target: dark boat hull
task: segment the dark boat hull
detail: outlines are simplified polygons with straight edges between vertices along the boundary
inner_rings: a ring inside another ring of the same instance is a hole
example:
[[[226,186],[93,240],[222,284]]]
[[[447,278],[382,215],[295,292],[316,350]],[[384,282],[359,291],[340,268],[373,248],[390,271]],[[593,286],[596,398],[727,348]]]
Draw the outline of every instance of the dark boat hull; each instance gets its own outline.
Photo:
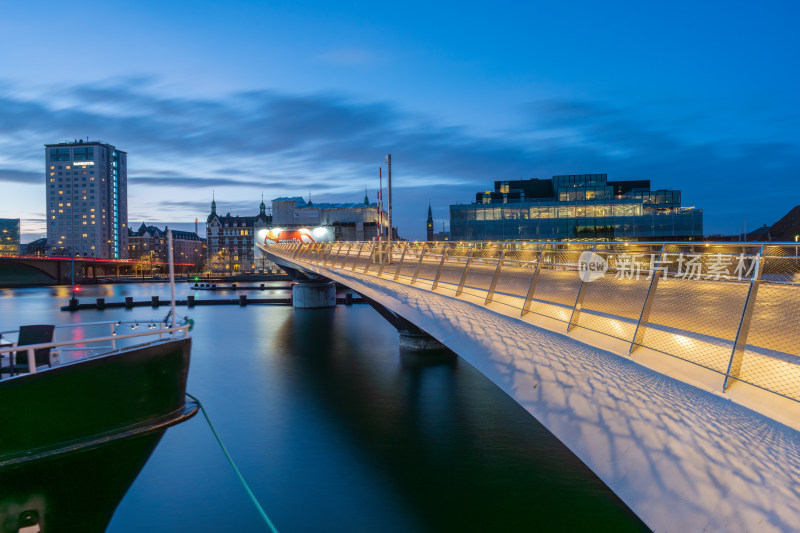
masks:
[[[145,464],[166,430],[162,428],[145,434],[118,439],[92,448],[68,452],[6,468],[0,468],[0,533],[15,533],[27,526],[32,531],[98,533],[105,531],[118,505]]]
[[[185,407],[185,391],[190,359],[190,339],[180,339],[163,343],[127,349],[120,352],[57,366],[34,374],[28,374],[4,380],[0,385],[0,467],[39,458],[71,448],[80,448],[88,443],[112,440],[114,435],[139,433],[154,427],[170,425],[181,417]]]

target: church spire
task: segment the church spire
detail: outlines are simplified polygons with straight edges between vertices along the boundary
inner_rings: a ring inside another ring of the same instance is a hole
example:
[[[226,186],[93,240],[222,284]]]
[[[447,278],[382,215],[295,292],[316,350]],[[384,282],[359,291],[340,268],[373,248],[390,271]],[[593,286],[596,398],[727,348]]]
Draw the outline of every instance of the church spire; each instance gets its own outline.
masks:
[[[369,205],[368,195],[367,193],[367,189],[365,185],[365,192],[364,203],[365,205]]]
[[[429,203],[428,215],[426,227],[427,233],[427,241],[434,241],[434,224],[430,202]]]
[[[262,215],[265,215],[266,206],[265,206],[263,198],[263,194],[262,192],[261,198],[261,202],[259,207],[261,216]]]

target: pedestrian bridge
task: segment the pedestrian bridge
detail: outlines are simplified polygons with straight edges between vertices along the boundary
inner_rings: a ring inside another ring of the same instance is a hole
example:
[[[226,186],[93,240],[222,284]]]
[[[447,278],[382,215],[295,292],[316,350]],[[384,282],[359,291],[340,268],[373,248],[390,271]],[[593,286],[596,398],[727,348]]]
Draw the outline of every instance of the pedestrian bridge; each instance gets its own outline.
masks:
[[[428,333],[485,374],[554,433],[603,480],[653,529],[676,531],[787,531],[800,524],[800,323],[800,258],[795,243],[369,243],[285,243],[262,248],[279,266],[305,277],[331,279],[373,300]]]

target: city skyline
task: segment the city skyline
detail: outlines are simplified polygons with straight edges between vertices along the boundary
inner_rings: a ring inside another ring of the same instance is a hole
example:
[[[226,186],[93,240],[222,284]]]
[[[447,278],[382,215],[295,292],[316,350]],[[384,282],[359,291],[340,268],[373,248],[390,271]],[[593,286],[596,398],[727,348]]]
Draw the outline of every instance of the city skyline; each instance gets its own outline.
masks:
[[[188,224],[208,214],[213,189],[221,209],[246,216],[257,212],[257,197],[302,196],[317,201],[359,201],[366,184],[372,201],[386,153],[393,154],[394,218],[402,237],[424,238],[428,199],[432,204],[435,228],[448,219],[450,203],[472,203],[475,189],[495,180],[541,178],[559,174],[607,173],[618,179],[649,179],[663,187],[683,190],[684,204],[704,209],[706,234],[739,232],[774,223],[799,202],[792,192],[800,161],[796,69],[787,68],[800,42],[792,27],[799,8],[777,2],[757,6],[741,3],[674,4],[649,9],[638,4],[547,6],[499,5],[487,12],[447,5],[410,4],[400,11],[379,6],[265,5],[242,3],[232,6],[145,2],[115,8],[116,25],[95,25],[87,46],[62,46],[64,28],[79,28],[88,14],[60,3],[36,2],[7,7],[0,34],[0,182],[9,193],[0,198],[0,216],[22,219],[24,242],[45,233],[41,161],[44,144],[89,137],[123,147],[129,154],[129,223]],[[101,42],[112,61],[94,61],[92,42]]]

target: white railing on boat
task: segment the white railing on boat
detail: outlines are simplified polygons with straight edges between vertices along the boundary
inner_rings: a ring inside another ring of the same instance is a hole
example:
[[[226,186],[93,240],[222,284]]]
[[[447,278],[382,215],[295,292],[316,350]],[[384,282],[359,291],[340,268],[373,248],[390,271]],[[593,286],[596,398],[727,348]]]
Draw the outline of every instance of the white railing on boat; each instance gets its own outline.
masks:
[[[0,366],[7,355],[9,372],[13,370],[15,354],[23,351],[27,353],[28,373],[36,373],[37,367],[35,356],[36,351],[42,349],[55,349],[52,353],[71,352],[81,352],[89,354],[73,360],[80,360],[102,354],[115,353],[118,349],[119,340],[156,336],[159,338],[142,344],[151,344],[164,340],[166,335],[171,340],[182,338],[188,338],[191,325],[188,321],[181,325],[170,326],[162,320],[146,321],[114,321],[68,324],[54,325],[55,329],[61,329],[108,326],[110,335],[82,338],[19,346],[15,343],[3,344],[6,335],[18,335],[19,330],[0,331]],[[118,333],[123,326],[134,330],[140,327],[146,327],[148,331],[127,333]],[[0,368],[0,379],[2,379],[2,368]],[[104,345],[96,343],[110,343]]]

